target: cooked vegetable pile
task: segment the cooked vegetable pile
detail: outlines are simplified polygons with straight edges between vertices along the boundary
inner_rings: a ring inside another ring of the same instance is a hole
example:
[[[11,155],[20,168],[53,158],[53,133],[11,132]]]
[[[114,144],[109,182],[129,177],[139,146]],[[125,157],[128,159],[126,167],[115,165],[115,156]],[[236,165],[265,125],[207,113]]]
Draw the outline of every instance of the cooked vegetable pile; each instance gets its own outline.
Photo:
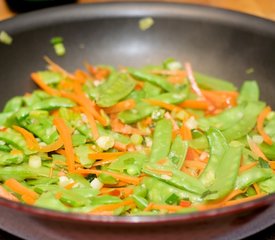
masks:
[[[49,70],[32,73],[31,78],[41,89],[15,97],[8,101],[0,115],[0,197],[40,207],[67,212],[75,212],[96,215],[150,215],[199,211],[242,203],[267,195],[275,191],[275,115],[271,108],[259,99],[259,88],[256,81],[245,81],[238,92],[232,83],[193,72],[190,64],[183,65],[172,59],[168,59],[160,66],[147,66],[141,69],[129,68],[116,69],[110,66],[93,66],[86,63],[86,70],[76,70],[72,75],[46,57]]]

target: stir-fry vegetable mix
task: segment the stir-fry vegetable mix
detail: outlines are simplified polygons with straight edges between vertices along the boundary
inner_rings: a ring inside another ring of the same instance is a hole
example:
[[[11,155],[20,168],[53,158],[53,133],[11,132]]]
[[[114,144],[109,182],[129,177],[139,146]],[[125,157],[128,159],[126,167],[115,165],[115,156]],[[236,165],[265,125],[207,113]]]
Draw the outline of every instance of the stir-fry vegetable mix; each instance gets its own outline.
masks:
[[[275,191],[275,143],[275,115],[265,103],[259,100],[259,87],[255,81],[245,81],[239,91],[232,83],[193,72],[190,63],[184,66],[172,59],[168,59],[160,66],[147,66],[141,69],[127,68],[115,69],[110,66],[94,66],[87,64],[85,70],[76,70],[72,75],[47,58],[49,70],[32,73],[31,78],[42,89],[9,99],[0,116],[0,195],[5,198],[41,207],[68,212],[77,212],[99,215],[150,215],[196,211],[232,205],[258,198]]]

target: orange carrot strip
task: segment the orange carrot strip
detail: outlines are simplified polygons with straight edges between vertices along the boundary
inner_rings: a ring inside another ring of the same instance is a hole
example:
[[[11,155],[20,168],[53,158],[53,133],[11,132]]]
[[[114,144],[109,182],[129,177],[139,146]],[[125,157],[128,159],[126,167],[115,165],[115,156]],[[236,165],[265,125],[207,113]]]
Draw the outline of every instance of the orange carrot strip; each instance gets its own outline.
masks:
[[[72,79],[74,79],[74,76],[73,75],[69,73],[64,69],[60,66],[52,61],[49,57],[45,56],[44,55],[44,59],[49,65],[50,70],[52,70],[52,71],[60,73],[64,76],[69,77]]]
[[[129,110],[135,107],[136,104],[134,100],[132,99],[127,99],[129,100],[125,100],[118,103],[112,106],[113,107],[104,108],[104,111],[108,114],[118,113],[126,110]]]
[[[127,150],[127,145],[119,142],[115,142],[114,146],[112,147],[119,151],[124,152],[128,151]]]
[[[38,150],[40,152],[50,152],[55,151],[59,149],[63,146],[63,141],[61,137],[59,137],[56,141],[51,144],[50,144],[46,146],[40,146]]]
[[[50,87],[46,84],[43,81],[38,73],[32,73],[31,76],[32,80],[43,90],[49,94],[52,95],[56,96],[60,95],[58,91]]]
[[[224,206],[231,206],[233,205],[242,203],[254,200],[261,197],[265,196],[267,194],[262,193],[260,194],[259,194],[252,196],[240,199],[228,201],[229,202],[224,203]]]
[[[74,72],[74,76],[75,80],[77,80],[79,83],[84,84],[89,77],[89,75],[85,72],[82,70],[78,69]]]
[[[115,118],[111,118],[111,126],[113,131],[116,132],[124,134],[135,134],[144,135],[148,135],[148,134],[138,129],[126,124],[123,124],[119,119]]]
[[[175,76],[181,75],[182,76],[186,76],[186,72],[182,70],[167,70],[159,69],[161,70],[155,69],[157,70],[152,70],[151,73],[160,75]]]
[[[91,130],[94,140],[97,140],[99,137],[99,133],[97,127],[96,122],[92,114],[91,115],[89,111],[86,111],[88,110],[84,107],[79,108],[81,109],[81,110],[86,116],[88,120]]]
[[[135,205],[133,199],[128,199],[126,200],[125,200],[119,203],[108,204],[100,206],[97,207],[92,210],[91,213],[103,212],[104,211],[112,211],[116,209],[124,206]]]
[[[30,205],[33,205],[35,203],[36,199],[31,196],[27,194],[23,194],[21,197],[24,202]]]
[[[147,167],[147,169],[156,173],[165,175],[172,176],[173,174],[173,172],[164,170],[160,170]]]
[[[70,190],[68,189],[71,189],[75,184],[75,182],[73,182],[68,184],[63,188]]]
[[[209,108],[209,102],[208,102],[204,100],[186,100],[180,104],[178,105],[183,108],[200,109],[205,110]]]
[[[67,164],[69,173],[70,172],[73,172],[75,169],[75,165],[74,167],[75,161],[74,152],[72,142],[71,134],[70,130],[62,118],[58,117],[55,117],[53,121],[53,122],[57,129],[64,144],[66,159]]]
[[[190,168],[194,168],[199,170],[203,170],[206,166],[207,164],[201,161],[191,160],[186,160],[184,163],[185,166]]]
[[[107,171],[92,169],[76,169],[76,172],[82,174],[89,174],[89,173],[98,175],[101,174],[106,174],[111,176],[121,181],[131,184],[135,185],[139,184],[140,180],[140,179],[136,177],[132,177],[124,174],[116,173]]]
[[[268,136],[264,130],[264,121],[267,116],[271,111],[271,108],[268,106],[263,109],[263,110],[259,115],[257,119],[257,129],[259,133],[263,138],[264,142],[265,142],[270,145],[272,145],[272,140],[270,136]]]
[[[253,186],[257,194],[257,195],[261,194],[261,191],[257,183],[254,183]]]
[[[29,189],[23,185],[15,179],[13,178],[9,178],[11,179],[6,180],[4,184],[8,187],[13,191],[21,195],[27,195],[33,198],[34,199],[36,199],[40,196],[37,193],[30,189]]]
[[[142,101],[144,101],[150,104],[150,105],[157,106],[161,107],[162,108],[166,109],[170,111],[184,111],[183,109],[178,106],[171,104],[169,104],[165,102],[159,100],[151,99],[145,99]]]
[[[241,166],[239,169],[239,174],[243,172],[252,168],[257,165],[257,162],[254,162],[250,163],[246,165]]]
[[[39,145],[36,139],[32,133],[25,129],[21,127],[17,126],[14,125],[13,128],[14,129],[22,135],[26,141],[27,145],[30,149],[34,150],[39,148]]]
[[[235,190],[234,190],[226,197],[222,200],[222,203],[227,202],[232,199],[241,194],[245,193],[247,190],[247,189],[242,190],[238,189],[237,189]]]
[[[19,200],[11,193],[7,191],[4,187],[0,186],[0,197],[5,198],[5,199],[18,202]]]
[[[269,161],[268,160],[267,158],[259,147],[253,140],[249,139],[248,138],[248,143],[251,150],[255,155],[265,160],[265,161]]]
[[[192,140],[192,134],[191,129],[187,127],[185,123],[184,122],[179,131],[179,132],[181,136],[182,140]]]
[[[112,158],[114,159],[109,159],[98,161],[97,161],[92,165],[93,167],[98,166],[100,166],[108,164],[115,160],[117,158]]]
[[[174,212],[184,209],[184,207],[176,205],[172,205],[158,204],[154,204],[154,203],[151,205],[151,209],[162,210],[166,210],[170,212]]]
[[[104,152],[102,153],[93,153],[89,154],[89,158],[94,159],[98,159],[107,160],[114,159],[126,153],[124,152]]]

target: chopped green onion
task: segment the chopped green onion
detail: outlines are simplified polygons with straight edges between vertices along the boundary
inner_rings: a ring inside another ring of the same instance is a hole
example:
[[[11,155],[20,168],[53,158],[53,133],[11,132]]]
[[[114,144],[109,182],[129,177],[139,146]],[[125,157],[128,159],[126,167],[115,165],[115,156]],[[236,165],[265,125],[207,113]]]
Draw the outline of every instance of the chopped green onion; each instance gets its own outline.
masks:
[[[143,31],[145,31],[151,27],[152,27],[153,23],[154,25],[154,20],[150,17],[145,17],[147,18],[142,18],[139,22],[139,28]]]
[[[143,137],[141,135],[137,134],[132,134],[130,138],[133,144],[138,145],[142,144],[143,140]]]
[[[53,37],[50,42],[51,42],[52,45],[57,45],[55,44],[63,43],[63,38],[61,37]]]
[[[57,43],[59,44],[55,44],[54,47],[55,52],[58,56],[62,56],[65,55],[66,51],[65,47],[63,43]]]
[[[254,73],[254,68],[250,68],[246,69],[246,74],[250,74]]]
[[[41,159],[41,157],[37,155],[32,155],[31,157],[30,155],[29,162],[29,166],[32,168],[40,168],[42,164]]]
[[[174,205],[174,204],[178,205],[180,200],[179,196],[178,196],[174,193],[172,194],[167,198],[165,202],[170,205]]]
[[[172,70],[177,70],[182,69],[182,64],[180,62],[176,61],[172,58],[169,58],[163,62],[163,65],[165,69]]]
[[[5,31],[1,31],[0,34],[0,42],[7,45],[11,45],[13,41],[12,37],[6,32]]]
[[[104,150],[107,150],[113,147],[115,143],[114,138],[110,136],[103,136],[99,137],[96,141],[97,146]]]

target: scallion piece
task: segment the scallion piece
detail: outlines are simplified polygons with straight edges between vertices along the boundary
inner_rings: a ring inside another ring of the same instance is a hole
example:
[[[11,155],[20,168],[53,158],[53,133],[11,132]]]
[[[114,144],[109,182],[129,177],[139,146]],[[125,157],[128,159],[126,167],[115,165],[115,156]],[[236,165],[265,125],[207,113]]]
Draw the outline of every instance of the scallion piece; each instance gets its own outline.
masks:
[[[13,41],[12,37],[6,32],[5,31],[1,31],[0,34],[0,42],[7,45],[11,45]]]

